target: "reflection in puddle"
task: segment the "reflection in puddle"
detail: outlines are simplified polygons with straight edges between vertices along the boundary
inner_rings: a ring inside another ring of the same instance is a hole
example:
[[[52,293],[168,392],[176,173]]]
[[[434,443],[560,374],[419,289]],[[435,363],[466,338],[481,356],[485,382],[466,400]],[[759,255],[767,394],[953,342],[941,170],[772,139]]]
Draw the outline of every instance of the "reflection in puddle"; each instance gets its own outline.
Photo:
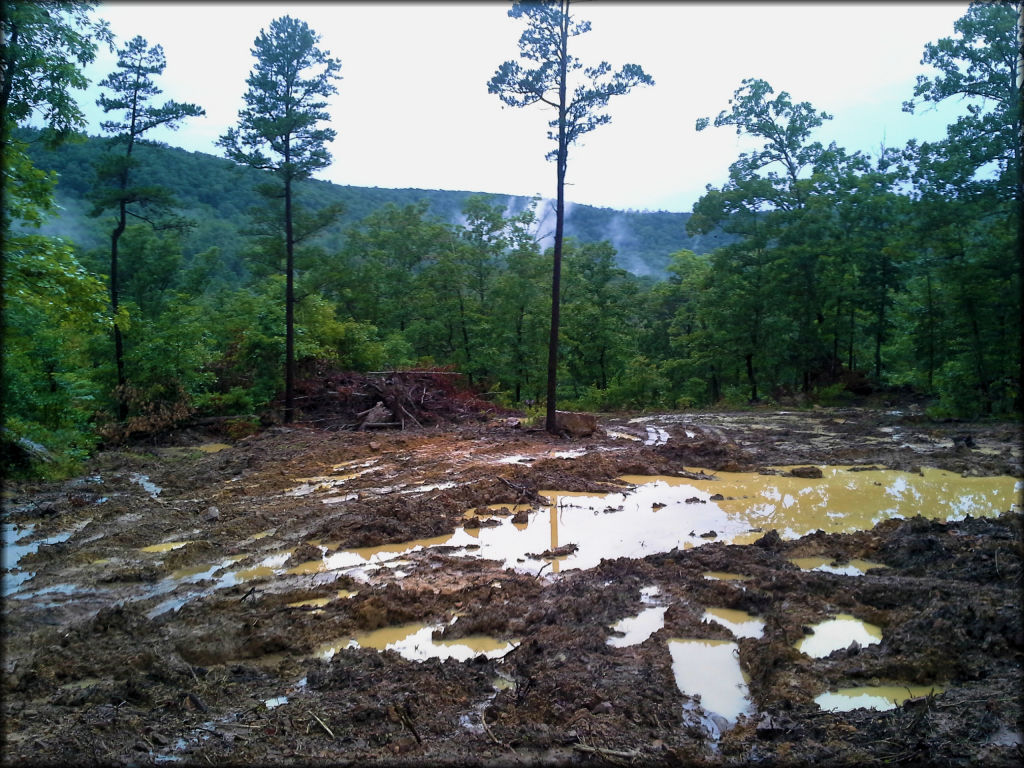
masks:
[[[820,529],[828,533],[868,530],[885,519],[912,517],[919,514],[931,519],[958,520],[967,516],[994,516],[1011,509],[1024,487],[1024,482],[1008,476],[964,478],[955,473],[928,468],[920,475],[890,470],[849,471],[842,467],[821,466],[822,479],[808,479],[751,473],[717,473],[718,480],[696,480],[666,477],[626,476],[623,481],[645,484],[639,489],[663,490],[661,501],[670,509],[683,505],[685,499],[696,497],[700,502],[685,505],[687,516],[694,518],[699,533],[705,523],[714,528],[714,510],[751,528],[776,529],[784,539],[793,539]],[[760,537],[760,532],[732,538],[728,543],[747,544]],[[713,502],[709,496],[717,493],[727,497]],[[722,531],[715,528],[721,541]]]
[[[133,482],[141,486],[152,498],[156,498],[161,493],[162,488],[152,483],[147,475],[139,473],[132,473],[129,479]]]
[[[347,648],[370,648],[378,650],[394,650],[406,659],[420,661],[430,658],[446,659],[450,658],[465,661],[482,654],[490,658],[502,656],[512,650],[514,644],[483,635],[465,637],[449,640],[434,640],[432,636],[434,631],[442,629],[443,625],[426,625],[413,623],[400,626],[387,627],[321,644],[314,652],[317,657],[329,660],[338,651]]]
[[[276,528],[270,529],[258,532],[252,535],[240,543],[243,545],[249,544],[261,539],[267,537],[276,533]]]
[[[256,567],[223,576],[217,586],[229,586],[253,579],[287,575],[306,575],[344,570],[359,578],[413,552],[437,546],[450,547],[453,555],[497,560],[507,568],[533,573],[548,569],[555,574],[566,568],[592,568],[605,558],[640,558],[675,548],[688,549],[713,541],[749,545],[773,527],[790,540],[819,529],[836,532],[870,528],[885,517],[922,514],[943,519],[965,514],[993,515],[1009,508],[1016,481],[1010,477],[968,478],[937,470],[925,470],[923,476],[885,470],[852,472],[825,466],[821,480],[748,473],[719,473],[718,479],[699,480],[629,476],[622,479],[639,485],[625,492],[605,494],[541,491],[551,505],[531,511],[527,522],[513,522],[511,516],[493,514],[502,507],[521,512],[519,507],[496,505],[467,512],[467,516],[494,517],[499,524],[466,530],[460,527],[450,534],[380,546],[341,550],[287,569],[281,568],[290,550],[265,560]],[[743,575],[707,571],[708,579],[743,580]],[[842,569],[868,569],[873,563],[853,560]],[[574,551],[559,549],[574,544]],[[393,571],[397,579],[406,571]]]
[[[79,521],[69,530],[48,537],[25,543],[21,543],[34,532],[35,524],[22,525],[11,523],[3,523],[2,528],[3,545],[1,566],[9,570],[2,575],[2,595],[7,596],[17,591],[25,582],[31,580],[36,573],[18,570],[21,559],[27,555],[37,552],[41,546],[63,543],[92,522],[90,518]]]
[[[218,589],[258,579],[340,572],[365,581],[381,568],[394,566],[392,578],[403,578],[408,571],[396,569],[410,553],[443,545],[451,556],[493,559],[505,567],[528,573],[557,573],[566,568],[590,569],[606,558],[641,558],[676,548],[689,549],[714,541],[732,544],[751,544],[773,528],[785,538],[794,539],[814,531],[841,532],[869,529],[885,518],[921,515],[941,519],[996,515],[1009,508],[1023,483],[1010,477],[964,478],[949,472],[927,469],[920,475],[884,470],[850,472],[838,467],[823,467],[821,480],[752,473],[718,473],[717,479],[629,476],[620,479],[636,486],[612,494],[540,491],[550,505],[529,511],[527,522],[499,510],[502,506],[515,513],[523,508],[500,504],[466,512],[468,516],[491,517],[498,524],[467,530],[459,526],[453,533],[424,539],[331,552],[322,557],[284,569],[292,549],[279,551],[252,567],[222,574],[212,589]],[[709,571],[704,578],[743,581],[744,575]],[[168,551],[188,542],[167,542],[147,547],[144,551]],[[865,569],[875,564],[854,560],[842,568]],[[657,621],[656,611],[644,613],[643,622]],[[190,597],[166,603],[176,609]],[[173,584],[147,596],[171,590]],[[252,542],[269,531],[249,537]],[[826,563],[812,567],[834,567]]]
[[[672,669],[679,690],[688,695],[700,695],[702,708],[707,712],[717,714],[732,725],[740,715],[748,713],[750,709],[747,687],[748,679],[740,667],[737,643],[718,640],[672,639],[668,644],[672,659]]]
[[[835,563],[832,558],[820,556],[792,558],[788,560],[803,570],[819,571],[842,575],[857,576],[864,575],[869,569],[888,567],[883,564],[856,558],[849,560],[841,564]]]
[[[182,568],[176,570],[171,573],[170,578],[175,581],[187,583],[201,581],[205,579],[212,578],[215,572],[248,556],[244,554],[238,554],[230,557],[223,561],[213,564],[206,563]]]
[[[643,610],[638,616],[623,618],[610,627],[614,632],[623,634],[608,637],[607,644],[616,647],[625,647],[642,643],[664,626],[664,617],[667,606],[653,606]]]
[[[285,492],[285,496],[300,497],[319,491],[328,491],[341,485],[347,481],[379,470],[372,465],[377,464],[378,458],[363,462],[353,461],[333,466],[332,471],[337,474],[326,476],[318,476],[294,479],[301,484]],[[338,474],[341,470],[359,467],[358,471],[346,472],[342,474]]]
[[[645,446],[652,446],[664,445],[669,440],[669,435],[667,431],[659,427],[647,426],[646,425],[647,437],[644,442]]]
[[[812,627],[813,634],[802,638],[796,645],[797,650],[815,658],[823,658],[838,650],[846,649],[855,641],[861,646],[879,643],[882,638],[882,632],[879,627],[862,621],[848,614],[840,614],[834,619],[827,620]]]
[[[614,647],[625,647],[641,643],[664,626],[664,616],[668,606],[659,606],[656,602],[661,590],[657,585],[641,587],[640,593],[641,603],[650,606],[634,617],[628,617],[620,620],[611,627],[612,632],[617,633],[607,639],[607,643]]]
[[[930,685],[922,686],[890,685],[892,686],[871,686],[844,688],[824,693],[815,698],[815,702],[821,709],[846,712],[858,708],[885,710],[893,709],[909,699],[944,692],[942,687]]]
[[[725,627],[736,637],[758,638],[763,635],[764,622],[744,611],[740,610],[715,607],[705,609],[703,620],[717,623]]]

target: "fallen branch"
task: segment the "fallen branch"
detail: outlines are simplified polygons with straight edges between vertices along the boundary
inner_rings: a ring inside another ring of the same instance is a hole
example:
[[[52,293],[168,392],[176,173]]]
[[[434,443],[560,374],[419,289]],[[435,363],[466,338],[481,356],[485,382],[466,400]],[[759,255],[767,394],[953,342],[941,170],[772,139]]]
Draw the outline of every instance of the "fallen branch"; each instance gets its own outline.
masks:
[[[324,730],[329,734],[332,739],[336,738],[330,728],[313,712],[308,712]]]
[[[486,717],[484,712],[481,712],[481,721],[486,732],[495,744],[503,748],[508,749],[514,753],[516,753],[515,749],[497,738],[490,729],[486,721]]]
[[[612,762],[620,762],[620,760],[625,759],[632,761],[636,759],[640,756],[639,750],[625,751],[611,750],[597,747],[593,747],[583,743],[578,743],[573,745],[573,749],[584,752],[598,755]]]

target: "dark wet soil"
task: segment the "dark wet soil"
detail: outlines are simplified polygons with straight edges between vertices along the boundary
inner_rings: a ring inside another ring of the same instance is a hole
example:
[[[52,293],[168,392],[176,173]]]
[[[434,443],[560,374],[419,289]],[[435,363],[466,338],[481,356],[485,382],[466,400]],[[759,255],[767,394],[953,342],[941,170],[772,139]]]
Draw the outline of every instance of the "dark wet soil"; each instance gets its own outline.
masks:
[[[368,581],[343,573],[260,576],[214,590],[217,579],[229,569],[254,568],[275,552],[289,568],[331,551],[441,536],[465,524],[465,510],[485,504],[537,503],[538,490],[609,491],[624,474],[664,475],[827,464],[911,470],[932,466],[971,476],[1022,475],[1018,424],[934,423],[913,412],[850,409],[789,412],[710,413],[605,417],[597,436],[571,441],[518,427],[509,419],[399,431],[339,432],[277,427],[237,441],[192,431],[98,455],[82,478],[59,484],[27,484],[6,488],[3,523],[34,527],[18,543],[45,542],[18,563],[18,571],[36,574],[4,598],[3,755],[6,764],[395,764],[399,765],[640,764],[647,765],[846,764],[1019,765],[1022,752],[1022,519],[1019,511],[946,523],[919,517],[885,522],[855,534],[814,534],[787,542],[769,530],[755,545],[733,546],[716,542],[636,559],[605,560],[593,569],[535,576],[433,547],[410,553],[400,572],[384,567]],[[716,738],[698,701],[676,687],[667,640],[678,637],[735,640],[748,684],[752,711]],[[411,661],[394,652],[349,647],[324,660],[314,652],[325,640],[411,622],[441,626],[444,640],[484,634],[515,646],[502,657]],[[880,683],[935,686],[943,691],[888,710],[822,711],[813,699],[824,690]],[[882,641],[814,659],[793,648],[809,627],[844,612],[882,628]],[[636,646],[612,647],[610,625],[642,611],[641,589],[654,586],[666,607],[665,626]],[[796,568],[787,558],[811,555],[869,560],[887,566],[856,577]],[[735,639],[724,626],[702,620],[710,605],[744,610],[765,622],[763,637]],[[171,574],[208,565],[208,574],[192,582],[172,583]],[[289,605],[344,590],[357,594],[317,605]],[[708,570],[744,574],[745,581],[710,581]],[[160,542],[188,542],[165,552],[140,551]],[[332,492],[323,485],[341,474],[354,474]],[[178,599],[177,610],[156,609]]]

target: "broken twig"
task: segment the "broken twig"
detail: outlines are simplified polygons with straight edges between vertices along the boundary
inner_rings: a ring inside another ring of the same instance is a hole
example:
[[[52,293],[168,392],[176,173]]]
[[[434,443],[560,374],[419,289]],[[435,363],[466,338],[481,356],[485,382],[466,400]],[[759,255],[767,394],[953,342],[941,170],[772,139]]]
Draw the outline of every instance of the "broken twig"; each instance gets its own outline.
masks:
[[[328,734],[332,739],[336,738],[330,728],[313,712],[308,712],[316,721]]]

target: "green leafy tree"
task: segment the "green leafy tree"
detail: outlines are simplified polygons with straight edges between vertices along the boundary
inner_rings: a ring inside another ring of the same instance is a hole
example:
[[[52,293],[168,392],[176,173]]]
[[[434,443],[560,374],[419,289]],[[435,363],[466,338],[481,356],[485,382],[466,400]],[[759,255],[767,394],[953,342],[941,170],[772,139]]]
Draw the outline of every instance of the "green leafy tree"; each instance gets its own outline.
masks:
[[[930,311],[925,323],[918,325],[930,340],[945,328],[951,335],[936,348],[929,345],[929,372],[937,375],[936,385],[953,412],[987,414],[1010,407],[1021,410],[1020,382],[1024,379],[1024,303],[1020,294],[1024,264],[1024,167],[1021,154],[1024,143],[1024,82],[1021,70],[1021,43],[1024,27],[1021,2],[987,3],[974,2],[954,25],[956,35],[926,45],[922,63],[939,70],[934,77],[919,75],[913,96],[903,107],[912,113],[920,104],[937,103],[956,98],[964,101],[966,112],[948,127],[945,141],[908,145],[907,154],[915,166],[915,191],[929,226],[923,228],[924,244],[931,247],[921,256],[928,278],[914,283],[929,299],[941,294],[953,300],[956,312],[940,316]],[[935,365],[938,358],[950,355],[946,362]]]
[[[789,305],[784,312],[795,321],[795,340],[763,336],[762,315],[745,336],[750,342],[743,356],[753,400],[758,388],[753,367],[759,351],[767,344],[784,344],[797,369],[804,392],[810,389],[811,373],[822,357],[817,329],[822,317],[819,284],[819,232],[807,206],[813,192],[812,171],[837,151],[834,145],[826,149],[819,141],[811,141],[811,133],[831,117],[806,102],[794,103],[785,91],[773,97],[774,89],[763,79],[744,79],[729,103],[731,109],[720,112],[714,122],[715,127],[733,126],[737,134],[761,142],[761,147],[741,154],[729,168],[729,180],[720,191],[711,189],[699,200],[688,226],[689,232],[706,232],[716,225],[749,241],[736,251],[758,264],[756,273],[773,279],[774,286],[742,280],[754,293],[765,297],[768,289],[772,295],[772,311],[777,311],[780,297]],[[710,118],[700,118],[695,125],[698,132],[708,128]],[[764,305],[764,301],[753,298],[746,311]]]
[[[285,16],[272,21],[268,30],[261,31],[254,43],[253,53],[256,63],[247,80],[248,89],[244,97],[246,107],[239,111],[239,127],[230,129],[218,142],[229,159],[246,166],[269,171],[276,176],[283,201],[282,219],[285,260],[285,423],[292,421],[294,414],[295,324],[294,315],[294,278],[296,241],[294,203],[295,183],[330,165],[332,158],[325,145],[336,137],[336,131],[321,124],[330,118],[325,110],[327,97],[335,93],[341,62],[317,46],[319,38],[304,21]]]
[[[564,325],[563,357],[574,387],[591,387],[605,391],[613,376],[620,370],[629,351],[635,348],[634,331],[637,325],[632,309],[637,292],[635,282],[631,275],[615,265],[615,251],[609,242],[579,244],[570,239],[566,244],[566,272],[565,291],[566,321]]]
[[[914,97],[903,104],[904,110],[912,113],[922,104],[935,104],[954,98],[965,99],[966,113],[947,128],[947,150],[958,154],[962,162],[972,174],[995,163],[997,170],[995,174],[986,174],[983,184],[998,186],[1000,199],[1024,199],[1021,156],[1024,146],[1024,129],[1022,125],[1021,35],[1023,5],[1018,2],[972,2],[964,16],[954,23],[955,37],[942,38],[937,43],[927,43],[921,63],[940,71],[933,77],[919,74],[914,90]]]
[[[92,14],[98,2],[15,1],[5,2],[0,24],[4,43],[0,52],[0,113],[3,119],[4,145],[9,137],[9,129],[33,116],[39,117],[56,138],[64,138],[85,126],[85,118],[73,95],[73,91],[86,89],[88,82],[83,69],[94,60],[99,43],[110,43],[111,35],[106,21],[93,19]]]
[[[496,278],[493,293],[492,343],[495,351],[493,370],[503,385],[511,388],[511,402],[517,404],[526,399],[536,402],[540,400],[545,380],[535,372],[543,370],[546,348],[546,320],[551,312],[548,303],[550,297],[545,288],[547,264],[534,242],[521,241],[506,257],[506,267]]]
[[[139,185],[136,179],[139,163],[133,152],[137,144],[149,131],[160,126],[175,129],[186,118],[204,115],[206,111],[196,105],[170,100],[158,106],[150,102],[163,91],[156,86],[153,78],[163,73],[167,63],[160,45],[150,47],[144,38],[136,36],[119,51],[117,69],[100,82],[100,88],[109,89],[111,95],[102,92],[97,102],[105,113],[121,112],[121,118],[102,122],[100,127],[113,137],[112,145],[124,147],[123,153],[104,158],[97,170],[100,186],[94,198],[94,216],[113,209],[115,218],[110,235],[110,300],[114,320],[113,329],[118,396],[118,421],[124,421],[128,414],[128,403],[123,393],[127,385],[122,328],[125,319],[119,315],[119,246],[130,216],[158,228],[181,226],[181,220],[167,218],[174,201],[165,187]]]
[[[49,146],[56,146],[86,124],[73,93],[89,85],[82,69],[94,60],[98,45],[111,42],[106,22],[91,18],[97,3],[49,2],[6,2],[0,15],[0,159],[4,200],[1,237],[3,244],[3,289],[0,293],[0,338],[3,350],[0,400],[4,403],[5,435],[39,441],[71,462],[57,462],[65,470],[94,445],[89,419],[95,407],[96,388],[87,351],[93,337],[104,332],[103,286],[79,264],[70,242],[34,232],[55,208],[55,174],[38,169],[29,157],[29,141],[18,137],[19,126],[33,119],[46,127],[41,135]]]
[[[549,122],[549,137],[558,144],[547,156],[556,161],[556,209],[551,292],[551,317],[549,337],[546,430],[557,433],[555,417],[557,385],[560,281],[565,218],[564,193],[569,146],[585,134],[610,121],[610,116],[605,110],[611,97],[627,93],[638,85],[653,85],[654,81],[639,65],[627,64],[615,73],[607,62],[586,68],[569,50],[570,39],[590,31],[589,21],[574,21],[570,14],[570,0],[557,2],[516,2],[508,13],[511,18],[525,18],[527,26],[519,40],[520,57],[527,62],[525,66],[513,60],[503,62],[487,85],[489,90],[511,107],[527,107],[540,102],[557,110],[557,116]]]
[[[430,311],[417,298],[425,270],[437,261],[440,254],[451,248],[452,238],[451,228],[439,219],[429,214],[427,201],[400,206],[388,203],[348,230],[344,246],[335,263],[324,265],[326,270],[325,285],[352,317],[364,320],[376,326],[386,335],[405,334]]]

